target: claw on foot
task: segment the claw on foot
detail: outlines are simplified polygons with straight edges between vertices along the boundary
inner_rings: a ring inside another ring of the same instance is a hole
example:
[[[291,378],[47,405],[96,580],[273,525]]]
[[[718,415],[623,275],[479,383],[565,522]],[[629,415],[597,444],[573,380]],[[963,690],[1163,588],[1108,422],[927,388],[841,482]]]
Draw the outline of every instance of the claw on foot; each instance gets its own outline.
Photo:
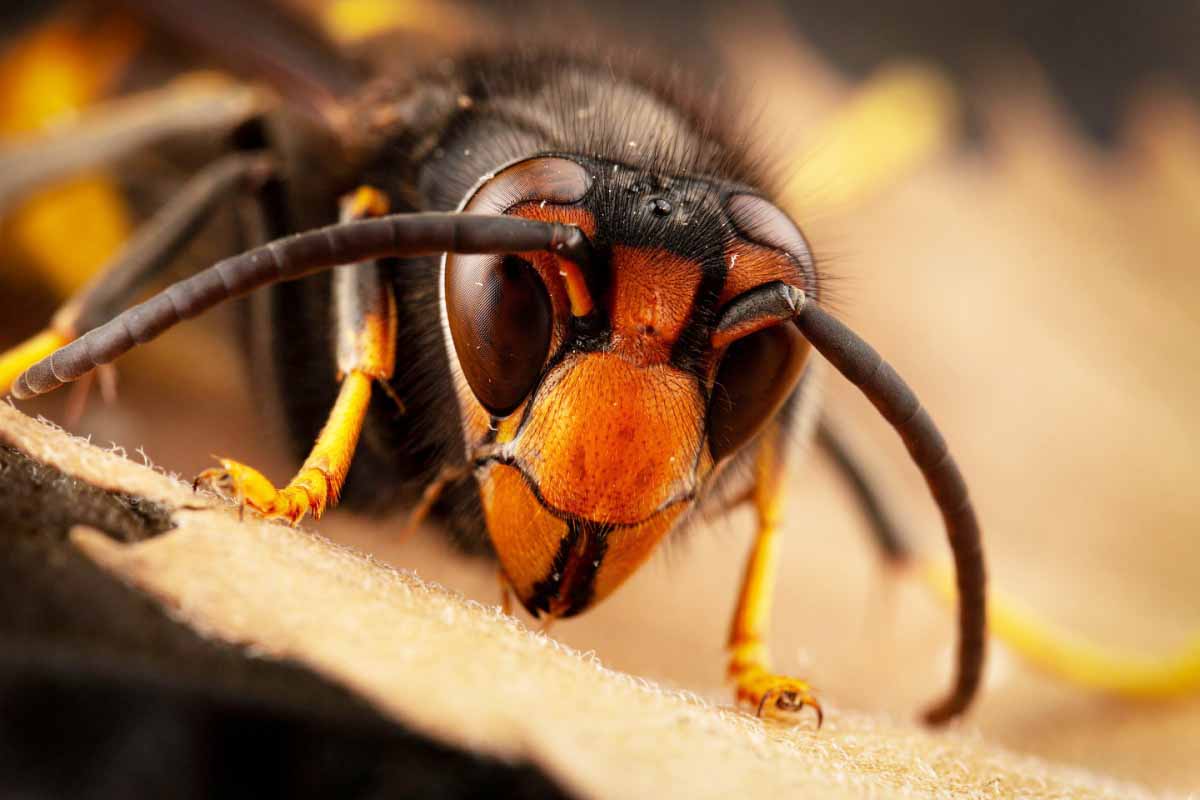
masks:
[[[757,717],[766,717],[786,716],[800,711],[806,707],[811,707],[816,713],[818,730],[823,725],[823,709],[806,682],[756,669],[747,671],[737,676],[737,697],[740,702],[754,705]]]
[[[332,495],[329,477],[320,469],[307,467],[283,489],[277,489],[266,477],[256,470],[233,460],[217,458],[221,466],[203,471],[194,479],[193,488],[204,486],[235,499],[243,509],[248,506],[267,518],[283,518],[293,525],[298,524],[307,513],[317,520],[323,514]]]

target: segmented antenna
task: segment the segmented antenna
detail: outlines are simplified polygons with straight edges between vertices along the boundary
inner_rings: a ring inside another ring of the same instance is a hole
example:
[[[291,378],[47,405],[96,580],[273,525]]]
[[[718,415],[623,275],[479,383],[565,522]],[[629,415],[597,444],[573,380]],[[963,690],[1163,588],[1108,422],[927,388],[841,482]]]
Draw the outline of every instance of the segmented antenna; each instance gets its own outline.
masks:
[[[986,577],[979,524],[963,477],[940,431],[913,391],[883,357],[855,333],[813,302],[802,302],[795,319],[796,326],[815,348],[867,397],[899,435],[922,474],[941,513],[954,558],[959,602],[959,645],[957,675],[951,692],[943,701],[925,712],[925,720],[931,724],[941,724],[962,713],[969,705],[979,687],[986,650]]]
[[[550,251],[581,264],[590,259],[590,244],[577,227],[507,216],[454,213],[412,213],[336,224],[280,239],[222,261],[114,317],[30,367],[13,383],[12,394],[20,400],[43,394],[82,377],[99,365],[109,363],[138,345],[147,343],[178,323],[195,316],[227,300],[276,283],[298,279],[340,265],[377,258],[428,256],[447,252],[463,254],[500,254]]]

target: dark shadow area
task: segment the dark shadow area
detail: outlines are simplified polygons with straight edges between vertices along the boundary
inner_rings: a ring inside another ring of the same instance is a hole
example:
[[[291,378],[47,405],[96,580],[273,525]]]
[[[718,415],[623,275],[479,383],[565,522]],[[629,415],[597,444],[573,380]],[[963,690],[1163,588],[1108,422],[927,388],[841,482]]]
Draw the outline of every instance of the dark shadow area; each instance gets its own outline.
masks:
[[[104,572],[70,545],[66,535],[73,525],[88,524],[126,542],[143,540],[170,527],[167,511],[143,500],[109,493],[67,476],[9,448],[0,448],[0,796],[25,798],[382,797],[473,798],[477,797],[558,798],[567,796],[536,768],[483,758],[440,744],[385,719],[355,695],[299,665],[252,657],[237,648],[203,638],[170,618],[159,605]]]

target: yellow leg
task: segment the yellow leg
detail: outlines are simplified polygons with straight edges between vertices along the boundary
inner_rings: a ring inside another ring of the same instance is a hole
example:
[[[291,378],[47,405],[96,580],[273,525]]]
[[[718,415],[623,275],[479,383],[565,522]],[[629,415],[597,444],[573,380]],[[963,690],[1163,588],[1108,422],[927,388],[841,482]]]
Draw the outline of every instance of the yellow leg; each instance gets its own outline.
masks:
[[[448,485],[468,474],[469,470],[466,466],[451,466],[444,468],[434,480],[425,489],[420,500],[411,512],[401,535],[407,537],[413,534],[425,520]]]
[[[507,616],[512,614],[512,599],[511,588],[507,579],[502,570],[498,572],[498,579],[500,591],[500,608],[503,614]]]
[[[0,56],[0,95],[6,99],[0,106],[0,136],[27,136],[59,118],[79,111],[94,102],[121,73],[137,49],[140,33],[120,17],[112,16],[90,32],[65,17],[45,24]],[[100,176],[80,177],[27,199],[6,221],[4,246],[17,248],[66,295],[76,290],[115,253],[129,233],[128,215],[116,187]],[[0,355],[0,396],[7,395],[13,382],[26,369],[74,339],[54,325]],[[80,220],[87,221],[87,229],[80,235]],[[63,248],[64,238],[73,244]]]
[[[339,327],[339,365],[342,383],[336,402],[313,448],[298,473],[284,488],[278,489],[257,470],[230,459],[219,459],[221,467],[207,470],[197,477],[196,485],[205,484],[230,493],[241,503],[268,517],[285,519],[294,524],[310,513],[315,520],[337,502],[355,451],[370,401],[372,385],[375,381],[386,382],[393,376],[396,321],[396,306],[391,290],[380,281],[364,284],[359,316]],[[342,219],[358,219],[387,213],[387,200],[378,192],[368,187],[362,187],[343,199]],[[372,270],[374,264],[359,264],[350,269]]]
[[[1151,658],[1113,652],[1096,645],[1039,618],[1016,601],[993,588],[988,595],[988,627],[992,634],[1036,667],[1082,686],[1132,697],[1158,699],[1177,697],[1200,692],[1200,637],[1176,653],[1166,658]],[[952,604],[956,596],[951,572],[948,568],[927,564],[920,567],[920,575],[940,596]]]
[[[13,383],[26,369],[70,342],[72,337],[67,336],[53,329],[47,329],[22,343],[0,354],[0,397],[8,393]]]
[[[310,454],[295,477],[282,489],[278,489],[258,471],[230,459],[219,459],[222,467],[207,470],[197,477],[196,482],[227,490],[241,502],[268,517],[281,517],[295,525],[307,514],[319,519],[329,506],[336,504],[356,447],[370,398],[372,378],[361,372],[354,371],[345,376],[336,403]]]
[[[796,711],[810,705],[817,714],[818,728],[823,720],[823,710],[806,682],[772,673],[766,640],[775,585],[779,546],[778,523],[781,497],[782,455],[779,450],[778,429],[772,428],[764,433],[757,460],[753,498],[758,514],[758,532],[748,560],[728,645],[730,656],[728,675],[735,681],[737,702],[753,706],[757,715]]]

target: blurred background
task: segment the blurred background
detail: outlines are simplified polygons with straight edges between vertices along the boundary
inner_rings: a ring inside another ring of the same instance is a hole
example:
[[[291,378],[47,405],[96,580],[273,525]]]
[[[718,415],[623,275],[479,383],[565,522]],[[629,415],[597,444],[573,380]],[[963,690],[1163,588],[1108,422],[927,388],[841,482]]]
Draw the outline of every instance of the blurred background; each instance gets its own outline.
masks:
[[[977,499],[994,583],[1052,620],[1104,645],[1147,654],[1171,652],[1200,631],[1200,416],[1194,410],[1200,379],[1200,3],[871,1],[517,3],[390,0],[309,0],[299,6],[349,47],[371,47],[383,31],[400,31],[404,55],[480,41],[525,42],[531,34],[646,54],[736,98],[747,129],[778,167],[783,204],[805,229],[827,271],[840,314],[889,358],[922,396],[952,444]],[[797,449],[793,463],[783,567],[771,641],[779,669],[809,678],[828,705],[910,718],[945,686],[952,666],[953,616],[914,581],[884,570],[848,492],[825,458]],[[228,308],[121,360],[117,402],[65,392],[20,407],[190,478],[221,454],[253,464],[281,483],[292,469],[246,387]],[[553,635],[615,667],[728,703],[723,646],[753,522],[744,510],[673,542],[613,598],[579,619],[557,623]],[[1117,700],[1040,675],[996,645],[982,699],[964,727],[1009,748],[1178,792],[1200,791],[1200,699],[1158,703]],[[0,349],[27,337],[207,155],[163,146],[101,172],[81,175],[0,211]],[[82,108],[205,64],[175,52],[103,4],[28,2],[3,6],[0,51],[0,138],[15,143],[63,123]],[[455,555],[431,530],[401,542],[403,519],[371,520],[334,512],[318,525],[320,532],[487,603],[498,600],[493,567]],[[828,400],[848,422],[924,553],[944,553],[940,522],[900,444],[855,391],[832,379]],[[230,221],[219,219],[188,259],[221,254]]]

